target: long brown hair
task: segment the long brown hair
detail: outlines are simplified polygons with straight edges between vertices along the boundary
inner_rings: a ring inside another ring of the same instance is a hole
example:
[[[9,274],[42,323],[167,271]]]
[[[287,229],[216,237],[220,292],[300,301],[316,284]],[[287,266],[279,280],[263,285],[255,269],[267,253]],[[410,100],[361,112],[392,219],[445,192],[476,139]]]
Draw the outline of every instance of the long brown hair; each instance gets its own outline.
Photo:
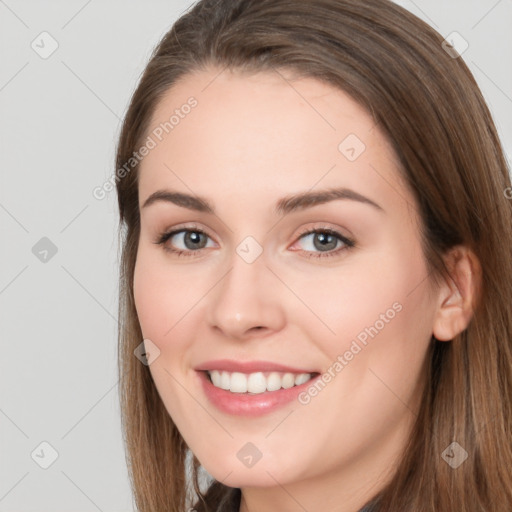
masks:
[[[197,497],[196,510],[212,510],[234,490],[214,481],[208,494],[200,491],[197,478],[199,462],[193,455],[192,487],[187,487],[186,445],[160,399],[147,367],[134,356],[134,349],[143,341],[134,303],[133,278],[139,236],[138,165],[127,173],[126,164],[148,135],[150,119],[160,99],[178,79],[190,72],[212,66],[250,72],[289,69],[299,76],[319,79],[347,92],[371,114],[396,151],[404,178],[415,196],[423,224],[421,237],[432,280],[448,277],[441,255],[459,243],[471,248],[481,264],[482,278],[479,300],[468,328],[448,343],[432,339],[427,365],[428,374],[419,414],[394,479],[379,494],[379,512],[422,511],[510,512],[512,508],[512,206],[506,192],[511,184],[504,153],[491,116],[477,84],[463,60],[444,50],[442,36],[408,11],[387,0],[202,0],[180,17],[156,47],[130,103],[119,140],[116,162],[121,235],[119,365],[121,408],[128,463],[136,503],[139,511],[181,512]],[[441,455],[455,441],[467,452],[467,460],[454,470]]]

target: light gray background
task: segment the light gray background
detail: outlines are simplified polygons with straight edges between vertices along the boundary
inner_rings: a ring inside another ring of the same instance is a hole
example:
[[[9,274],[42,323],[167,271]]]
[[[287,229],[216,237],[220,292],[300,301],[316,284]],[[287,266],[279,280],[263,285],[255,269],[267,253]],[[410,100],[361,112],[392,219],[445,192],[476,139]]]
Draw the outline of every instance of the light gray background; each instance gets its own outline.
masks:
[[[153,46],[191,2],[174,0],[128,1],[114,0],[32,1],[0,0],[0,234],[1,238],[0,301],[1,348],[0,375],[0,511],[134,511],[127,477],[119,419],[116,359],[117,271],[118,264],[116,195],[113,191],[102,201],[94,199],[92,189],[103,184],[113,171],[114,149],[124,111]],[[441,0],[398,1],[446,36],[456,30],[470,43],[464,55],[487,99],[510,158],[512,133],[512,0],[448,1]],[[58,42],[58,48],[47,60],[40,57],[30,45],[45,30]],[[58,252],[43,263],[31,250],[45,236],[56,246]],[[46,440],[59,454],[49,469],[43,469],[32,459],[50,461],[50,449],[38,446]]]

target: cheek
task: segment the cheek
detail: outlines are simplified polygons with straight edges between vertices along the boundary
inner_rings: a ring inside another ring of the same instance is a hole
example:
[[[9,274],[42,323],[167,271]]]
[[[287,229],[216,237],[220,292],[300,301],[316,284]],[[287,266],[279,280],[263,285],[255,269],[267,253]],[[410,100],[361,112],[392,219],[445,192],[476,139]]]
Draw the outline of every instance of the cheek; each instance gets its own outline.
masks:
[[[204,271],[186,271],[185,266],[168,263],[164,251],[140,246],[134,273],[134,299],[139,321],[144,338],[148,338],[156,344],[163,353],[182,350],[189,342],[186,333],[197,326],[197,316],[201,315],[205,297],[209,288],[207,276]]]
[[[295,292],[310,306],[309,311],[296,312],[296,321],[308,330],[310,339],[316,340],[331,362],[337,361],[338,356],[346,354],[346,359],[352,367],[365,367],[384,364],[389,371],[405,364],[408,373],[419,371],[432,331],[434,305],[427,292],[427,270],[419,248],[402,252],[398,246],[396,250],[359,259],[337,271],[317,273],[314,281],[295,277]]]
[[[159,348],[166,334],[172,326],[172,314],[176,309],[180,300],[178,290],[173,286],[169,286],[164,270],[157,255],[152,251],[139,247],[134,274],[134,299],[138,317],[144,338],[150,338]]]

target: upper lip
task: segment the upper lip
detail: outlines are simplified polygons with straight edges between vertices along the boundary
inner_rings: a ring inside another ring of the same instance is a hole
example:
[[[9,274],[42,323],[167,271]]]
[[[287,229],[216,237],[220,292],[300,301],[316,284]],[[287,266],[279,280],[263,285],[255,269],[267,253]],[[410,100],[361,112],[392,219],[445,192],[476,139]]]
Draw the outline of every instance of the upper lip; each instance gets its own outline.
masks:
[[[277,372],[292,373],[298,374],[305,373],[319,373],[310,369],[301,369],[268,361],[257,360],[251,361],[242,361],[226,359],[219,359],[202,363],[194,368],[197,371],[208,371],[217,370],[231,372],[249,373],[262,372],[269,372],[273,371]]]

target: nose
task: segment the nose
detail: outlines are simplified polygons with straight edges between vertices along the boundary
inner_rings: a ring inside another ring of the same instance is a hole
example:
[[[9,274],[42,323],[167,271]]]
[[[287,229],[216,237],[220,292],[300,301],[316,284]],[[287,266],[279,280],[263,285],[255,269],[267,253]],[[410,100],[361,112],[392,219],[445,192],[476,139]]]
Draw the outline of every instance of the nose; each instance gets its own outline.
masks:
[[[226,337],[234,339],[248,339],[255,336],[265,336],[272,332],[278,331],[283,328],[285,322],[284,299],[278,291],[282,284],[266,266],[262,255],[256,261],[249,263],[235,253],[230,261],[231,265],[229,270],[209,294],[208,319],[210,326]]]

